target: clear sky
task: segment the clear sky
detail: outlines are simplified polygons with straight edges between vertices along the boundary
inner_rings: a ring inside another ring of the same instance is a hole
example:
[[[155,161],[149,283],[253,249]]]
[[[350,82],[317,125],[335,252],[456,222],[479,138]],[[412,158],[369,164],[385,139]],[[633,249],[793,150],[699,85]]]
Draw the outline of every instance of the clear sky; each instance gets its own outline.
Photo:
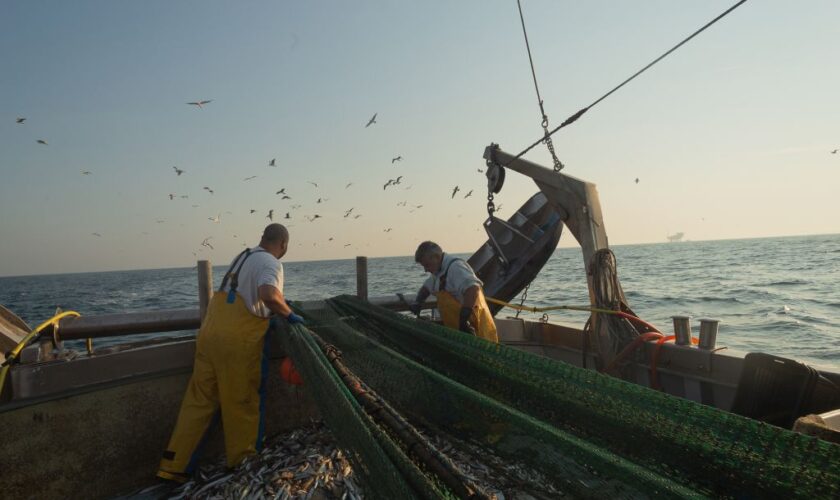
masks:
[[[482,152],[491,141],[514,153],[541,136],[540,121],[515,1],[141,1],[1,1],[0,12],[0,275],[187,266],[204,257],[222,265],[244,244],[256,244],[270,208],[290,228],[292,242],[287,261],[411,254],[419,241],[432,238],[450,251],[472,252],[485,238],[480,226],[486,215]],[[840,146],[840,1],[752,0],[556,135],[555,144],[568,174],[597,183],[611,244],[664,241],[666,234],[682,231],[691,240],[840,232],[840,154],[829,153]],[[524,0],[525,15],[545,107],[555,126],[731,5],[734,1],[610,0]],[[512,172],[498,200],[506,216],[537,190],[531,181]],[[550,166],[543,146],[527,158]],[[403,175],[401,185],[383,190],[385,181]],[[202,110],[184,103],[212,98]],[[293,199],[284,201],[274,193],[282,187]],[[456,184],[462,189],[453,201],[449,195]],[[374,112],[378,123],[364,128]],[[206,236],[215,249],[200,246]],[[565,234],[561,246],[574,243]]]

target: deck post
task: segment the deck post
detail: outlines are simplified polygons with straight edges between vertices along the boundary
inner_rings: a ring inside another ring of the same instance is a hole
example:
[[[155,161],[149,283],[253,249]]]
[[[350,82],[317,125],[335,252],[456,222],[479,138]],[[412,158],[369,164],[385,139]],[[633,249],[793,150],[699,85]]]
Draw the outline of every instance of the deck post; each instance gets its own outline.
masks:
[[[357,293],[357,297],[363,300],[368,300],[368,285],[367,262],[367,257],[363,256],[356,256],[356,273]]]
[[[199,260],[197,264],[198,272],[199,304],[199,318],[203,321],[211,297],[213,292],[213,284],[212,267],[209,260]]]

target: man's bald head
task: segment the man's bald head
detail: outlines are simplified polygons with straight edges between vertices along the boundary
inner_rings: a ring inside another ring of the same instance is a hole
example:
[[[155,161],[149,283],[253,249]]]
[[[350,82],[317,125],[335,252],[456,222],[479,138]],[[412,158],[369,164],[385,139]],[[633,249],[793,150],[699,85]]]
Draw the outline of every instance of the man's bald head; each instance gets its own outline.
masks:
[[[287,228],[281,224],[277,223],[272,223],[265,227],[261,241],[268,242],[283,242],[288,243],[289,239],[289,234]]]
[[[279,259],[286,253],[289,241],[289,233],[286,227],[278,223],[272,223],[265,227],[259,246],[265,249],[274,255]]]

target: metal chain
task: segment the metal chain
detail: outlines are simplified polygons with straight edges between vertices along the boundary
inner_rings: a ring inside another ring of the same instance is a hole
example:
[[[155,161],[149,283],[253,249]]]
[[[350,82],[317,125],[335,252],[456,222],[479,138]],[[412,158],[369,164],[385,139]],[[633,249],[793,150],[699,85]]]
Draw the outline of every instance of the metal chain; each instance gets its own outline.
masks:
[[[494,200],[494,195],[492,191],[493,190],[488,189],[487,202],[487,208],[488,214],[491,219],[494,217],[494,213],[496,209],[495,207]]]
[[[528,292],[532,282],[529,282],[526,286],[522,294],[519,306],[522,307],[527,297]],[[518,319],[521,312],[521,309],[517,309],[515,316],[516,319]]]
[[[560,172],[564,168],[564,164],[559,160],[555,152],[553,142],[548,129],[548,119],[546,115],[543,115],[543,120],[542,124],[544,132],[544,142],[546,146],[552,157],[553,163],[553,168],[554,172]]]

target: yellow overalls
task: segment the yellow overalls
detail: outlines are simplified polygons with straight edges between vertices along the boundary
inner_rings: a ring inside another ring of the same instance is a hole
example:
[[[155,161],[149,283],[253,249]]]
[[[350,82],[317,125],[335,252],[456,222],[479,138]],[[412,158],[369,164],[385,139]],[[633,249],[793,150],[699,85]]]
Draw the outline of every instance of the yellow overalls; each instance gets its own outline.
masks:
[[[444,326],[455,329],[459,329],[460,310],[462,305],[451,293],[445,290],[449,268],[457,259],[452,259],[439,281],[439,290],[434,293],[437,299],[437,306]],[[476,336],[495,343],[499,342],[495,323],[484,296],[483,290],[479,286],[478,298],[469,320],[476,332]]]
[[[263,401],[267,371],[266,341],[269,319],[254,315],[247,307],[243,299],[236,291],[239,270],[252,252],[248,249],[238,256],[226,275],[218,292],[213,295],[197,337],[194,367],[172,436],[161,461],[157,476],[165,479],[184,480],[194,471],[206,434],[221,412],[224,432],[227,465],[234,468],[247,456],[260,451],[263,440]],[[229,277],[231,280],[231,291],[223,293]]]

